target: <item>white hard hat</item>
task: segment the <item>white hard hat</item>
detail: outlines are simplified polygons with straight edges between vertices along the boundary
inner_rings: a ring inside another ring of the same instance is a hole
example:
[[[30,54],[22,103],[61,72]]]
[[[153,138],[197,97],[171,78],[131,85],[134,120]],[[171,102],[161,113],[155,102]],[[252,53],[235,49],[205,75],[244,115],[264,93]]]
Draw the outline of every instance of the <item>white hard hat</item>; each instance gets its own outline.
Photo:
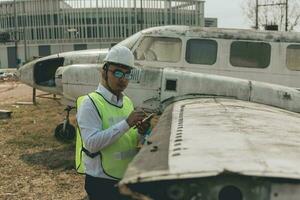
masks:
[[[132,68],[134,67],[134,57],[132,53],[127,47],[119,45],[115,45],[117,46],[112,47],[106,56],[104,60],[104,62],[106,62],[118,64],[123,65],[127,67]]]

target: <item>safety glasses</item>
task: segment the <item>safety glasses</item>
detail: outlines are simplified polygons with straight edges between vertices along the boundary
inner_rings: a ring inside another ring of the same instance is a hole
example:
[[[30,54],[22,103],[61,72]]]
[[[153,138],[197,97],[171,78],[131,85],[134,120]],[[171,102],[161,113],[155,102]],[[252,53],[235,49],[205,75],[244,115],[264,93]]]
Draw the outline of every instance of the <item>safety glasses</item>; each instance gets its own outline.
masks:
[[[118,70],[108,70],[111,71],[113,75],[115,78],[119,78],[119,79],[123,77],[128,80],[131,80],[132,79],[132,75],[131,72],[124,73],[123,71],[116,69]]]

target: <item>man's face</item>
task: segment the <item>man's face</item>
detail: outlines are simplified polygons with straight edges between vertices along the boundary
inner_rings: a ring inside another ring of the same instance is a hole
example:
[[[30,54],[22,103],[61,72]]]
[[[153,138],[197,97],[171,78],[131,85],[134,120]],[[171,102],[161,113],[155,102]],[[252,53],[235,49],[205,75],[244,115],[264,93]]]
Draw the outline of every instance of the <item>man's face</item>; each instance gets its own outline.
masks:
[[[130,81],[123,76],[122,75],[119,79],[117,75],[121,75],[130,74],[130,70],[128,68],[114,65],[112,64],[110,64],[108,68],[107,77],[109,79],[107,79],[109,86],[112,91],[111,92],[118,96],[127,88],[129,82]]]

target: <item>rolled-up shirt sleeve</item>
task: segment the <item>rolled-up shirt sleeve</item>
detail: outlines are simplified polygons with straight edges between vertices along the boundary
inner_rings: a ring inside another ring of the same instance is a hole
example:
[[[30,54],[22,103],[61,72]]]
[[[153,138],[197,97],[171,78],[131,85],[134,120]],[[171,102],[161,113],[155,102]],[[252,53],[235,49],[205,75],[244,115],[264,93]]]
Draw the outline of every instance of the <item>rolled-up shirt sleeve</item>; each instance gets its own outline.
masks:
[[[125,119],[107,129],[103,130],[102,127],[102,121],[95,107],[91,101],[87,96],[83,101],[77,112],[77,119],[78,125],[80,129],[82,139],[86,149],[90,152],[93,153],[97,152],[102,149],[113,143],[126,132],[129,130],[129,126]]]

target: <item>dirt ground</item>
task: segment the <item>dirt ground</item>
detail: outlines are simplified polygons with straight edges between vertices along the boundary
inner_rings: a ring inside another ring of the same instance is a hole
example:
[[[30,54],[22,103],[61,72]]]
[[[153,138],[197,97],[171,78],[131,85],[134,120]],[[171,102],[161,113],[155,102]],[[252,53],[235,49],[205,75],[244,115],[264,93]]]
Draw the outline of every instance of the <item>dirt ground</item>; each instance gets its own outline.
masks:
[[[74,168],[74,142],[66,144],[57,141],[54,136],[54,130],[57,125],[62,122],[65,113],[63,112],[64,106],[55,100],[47,98],[37,98],[37,105],[20,105],[15,102],[30,102],[32,99],[32,88],[18,82],[0,82],[0,110],[9,110],[13,112],[11,119],[0,119],[0,155],[1,159],[0,166],[0,199],[7,200],[13,200],[22,199],[26,200],[37,199],[41,199],[45,200],[52,199],[84,199],[86,195],[84,191],[84,176],[77,174]],[[41,91],[37,94],[43,94]]]

